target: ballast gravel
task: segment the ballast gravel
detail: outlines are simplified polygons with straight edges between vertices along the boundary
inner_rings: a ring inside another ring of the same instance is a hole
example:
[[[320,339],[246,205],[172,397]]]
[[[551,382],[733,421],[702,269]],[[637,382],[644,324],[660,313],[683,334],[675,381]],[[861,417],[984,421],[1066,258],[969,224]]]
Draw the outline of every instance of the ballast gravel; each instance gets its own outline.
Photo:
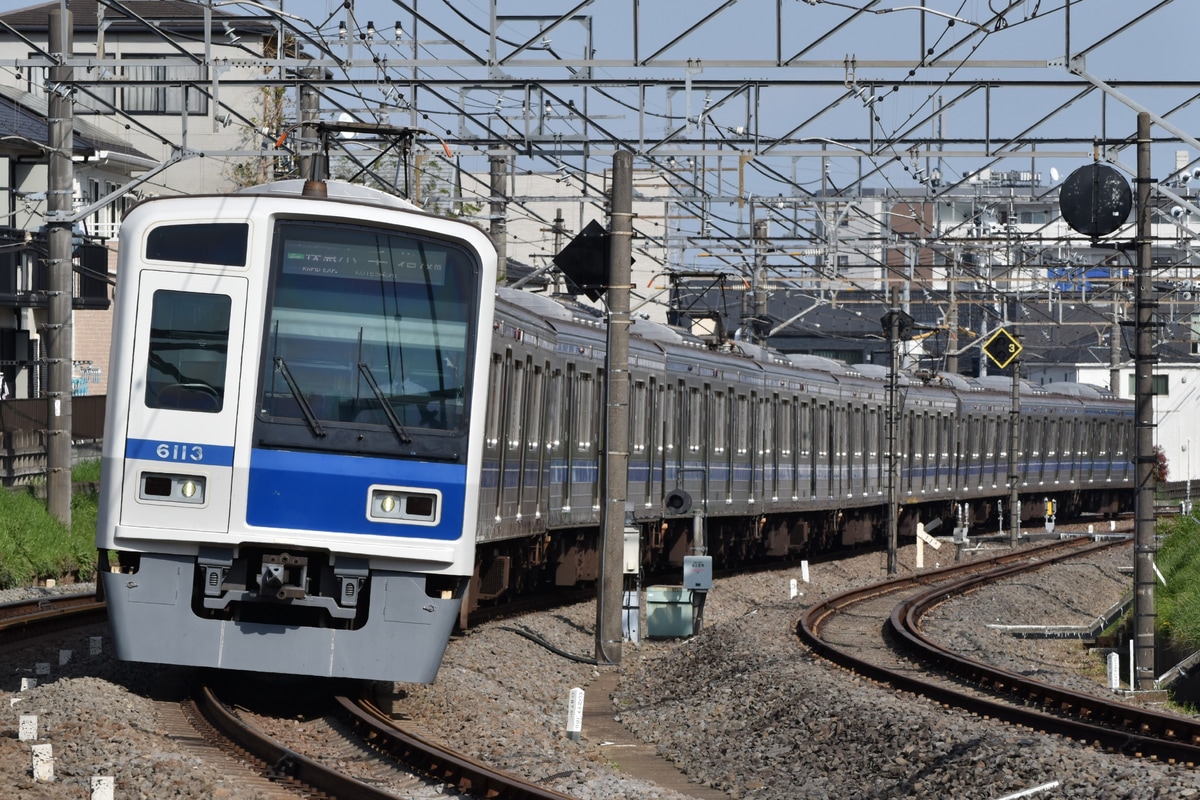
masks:
[[[614,713],[626,727],[684,770],[690,779],[738,798],[999,798],[1025,792],[1038,798],[1200,798],[1200,771],[1106,754],[1083,745],[962,713],[854,676],[816,657],[795,638],[795,624],[804,608],[819,599],[885,577],[886,556],[869,553],[809,564],[809,583],[802,582],[800,567],[721,580],[707,598],[702,631],[687,640],[646,640],[625,644]],[[172,668],[123,664],[110,658],[111,642],[92,657],[86,635],[0,656],[0,788],[0,795],[27,798],[89,798],[93,776],[114,776],[118,798],[256,798],[265,796],[193,755],[161,730],[152,702],[181,672]],[[571,687],[585,688],[603,668],[593,665],[595,606],[589,603],[483,625],[452,641],[435,685],[407,687],[395,706],[431,735],[475,757],[583,800],[623,797],[675,800],[688,796],[630,778],[610,769],[606,746],[583,729],[579,742],[566,737],[567,702]],[[1045,570],[941,605],[927,619],[926,632],[971,654],[1079,691],[1106,692],[1103,655],[1088,651],[1076,640],[1018,639],[988,624],[1087,625],[1131,589],[1131,550],[1127,545],[1081,563]],[[38,715],[38,742],[53,744],[54,782],[35,781],[31,773],[31,743],[18,738],[20,715]],[[900,552],[901,570],[913,570],[913,547]],[[37,678],[37,686],[21,690],[21,678]],[[21,592],[0,592],[0,602],[17,599]],[[302,740],[306,726],[297,722],[292,731]],[[63,649],[73,651],[64,665],[57,660]],[[798,582],[799,596],[789,597],[791,580]]]

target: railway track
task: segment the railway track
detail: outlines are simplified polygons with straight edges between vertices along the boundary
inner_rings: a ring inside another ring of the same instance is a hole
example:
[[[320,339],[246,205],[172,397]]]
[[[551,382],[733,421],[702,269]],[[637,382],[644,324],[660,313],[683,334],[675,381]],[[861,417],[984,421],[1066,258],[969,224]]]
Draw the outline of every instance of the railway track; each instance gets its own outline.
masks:
[[[353,734],[388,767],[399,766],[463,795],[482,798],[511,798],[515,800],[570,800],[569,796],[550,790],[457,753],[425,737],[402,722],[391,719],[367,699],[342,695],[334,698],[336,715]],[[312,796],[369,800],[395,800],[396,794],[351,777],[340,770],[287,747],[249,722],[228,703],[218,697],[218,690],[207,684],[197,684],[190,700],[209,725],[236,746],[240,754],[254,763],[256,770]],[[445,793],[444,787],[436,792],[440,796]]]
[[[397,795],[352,778],[335,768],[303,755],[258,729],[220,697],[221,692],[205,681],[195,681],[184,702],[165,701],[162,716],[175,740],[190,740],[190,749],[200,757],[213,758],[217,750],[234,753],[241,763],[236,776],[238,781],[255,783],[259,796],[341,798],[369,800],[394,800]],[[447,788],[472,797],[524,800],[569,800],[568,796],[495,769],[449,749],[390,718],[366,699],[340,696],[333,699],[339,716],[355,736],[385,762],[442,784],[437,794],[444,797]],[[92,595],[81,594],[0,604],[0,648],[23,646],[40,637],[106,621],[106,606]],[[190,734],[178,729],[187,723],[194,729]]]
[[[76,627],[106,622],[107,606],[90,594],[74,594],[0,604],[0,647],[11,647],[32,638],[56,633]]]
[[[808,609],[797,624],[797,633],[810,647],[835,663],[873,679],[985,717],[993,717],[1045,733],[1052,733],[1114,752],[1194,767],[1200,763],[1200,722],[1109,698],[1063,689],[954,653],[926,637],[921,630],[921,617],[939,603],[1014,574],[1051,565],[1119,542],[1092,543],[1078,538],[844,592]]]

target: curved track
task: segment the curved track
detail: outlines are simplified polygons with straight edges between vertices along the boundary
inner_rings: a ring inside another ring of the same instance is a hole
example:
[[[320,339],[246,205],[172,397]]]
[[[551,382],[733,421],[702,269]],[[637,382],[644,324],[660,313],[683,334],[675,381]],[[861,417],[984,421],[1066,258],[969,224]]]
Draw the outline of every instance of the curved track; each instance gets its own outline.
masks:
[[[9,647],[35,637],[55,633],[75,627],[106,622],[107,606],[94,595],[83,593],[0,604],[0,646]]]
[[[808,609],[797,626],[797,634],[816,651],[840,665],[871,678],[983,716],[995,717],[1047,733],[1057,734],[1115,752],[1194,766],[1200,763],[1200,721],[1159,712],[1113,699],[1061,689],[954,653],[929,640],[920,630],[920,616],[946,599],[1019,572],[1033,570],[1116,544],[1112,542],[1093,544],[1083,540],[1067,540],[1055,544],[934,571],[845,592]]]
[[[383,758],[469,795],[484,798],[511,798],[515,800],[570,800],[569,796],[539,786],[453,752],[402,727],[367,701],[338,697],[339,712],[358,736]],[[299,796],[372,800],[395,800],[396,795],[369,786],[290,749],[242,721],[208,685],[195,686],[185,714],[205,738],[227,740],[221,743],[226,750],[231,743],[242,757],[254,762],[250,768]],[[41,636],[59,633],[67,629],[106,622],[106,605],[88,593],[0,604],[0,647],[14,647]]]
[[[482,798],[510,798],[514,800],[570,800],[569,796],[539,786],[456,753],[409,730],[389,718],[367,701],[340,696],[336,699],[340,714],[361,739],[382,758],[446,785],[461,793]],[[368,785],[288,748],[245,722],[224,703],[210,686],[196,686],[192,701],[205,720],[223,736],[235,744],[244,755],[256,762],[256,768],[274,779],[322,797],[370,800],[394,800],[395,795]]]

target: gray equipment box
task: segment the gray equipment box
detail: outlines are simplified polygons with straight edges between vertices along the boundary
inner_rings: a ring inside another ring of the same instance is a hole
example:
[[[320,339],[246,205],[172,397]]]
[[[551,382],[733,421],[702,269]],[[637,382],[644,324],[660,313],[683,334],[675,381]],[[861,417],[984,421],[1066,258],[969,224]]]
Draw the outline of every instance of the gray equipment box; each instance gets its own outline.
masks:
[[[704,591],[711,590],[713,583],[712,556],[685,556],[683,562],[683,570],[684,576],[683,581],[685,588],[695,590]]]
[[[693,634],[693,613],[690,590],[680,586],[649,586],[646,591],[646,633],[648,638],[688,637]]]

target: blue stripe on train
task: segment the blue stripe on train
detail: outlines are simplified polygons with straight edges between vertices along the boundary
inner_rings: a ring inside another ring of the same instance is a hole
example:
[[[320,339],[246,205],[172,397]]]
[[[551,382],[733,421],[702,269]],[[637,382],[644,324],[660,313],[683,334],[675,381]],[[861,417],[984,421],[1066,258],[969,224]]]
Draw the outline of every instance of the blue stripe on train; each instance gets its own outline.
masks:
[[[462,536],[465,495],[466,466],[460,465],[330,454],[254,449],[251,454],[246,517],[248,525],[412,538],[455,540]],[[367,518],[368,487],[377,484],[439,490],[442,494],[440,521],[437,526],[373,522]]]

